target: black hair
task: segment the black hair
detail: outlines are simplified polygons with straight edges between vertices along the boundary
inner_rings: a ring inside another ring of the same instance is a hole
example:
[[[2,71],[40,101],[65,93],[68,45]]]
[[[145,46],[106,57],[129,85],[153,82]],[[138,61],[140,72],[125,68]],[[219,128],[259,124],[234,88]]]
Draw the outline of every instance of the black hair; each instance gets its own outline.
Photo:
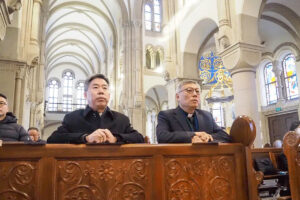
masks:
[[[295,121],[291,124],[290,129],[290,131],[295,131],[296,128],[300,125],[300,121]]]
[[[4,94],[0,93],[0,97],[5,98],[3,99],[7,100],[7,98]]]
[[[89,85],[93,80],[97,78],[105,80],[108,85],[109,85],[109,81],[107,77],[105,75],[101,74],[96,74],[92,76],[85,81],[84,86],[84,91],[86,92],[88,89]]]
[[[34,130],[39,131],[39,129],[35,127],[30,127],[29,126],[28,131],[30,130]]]

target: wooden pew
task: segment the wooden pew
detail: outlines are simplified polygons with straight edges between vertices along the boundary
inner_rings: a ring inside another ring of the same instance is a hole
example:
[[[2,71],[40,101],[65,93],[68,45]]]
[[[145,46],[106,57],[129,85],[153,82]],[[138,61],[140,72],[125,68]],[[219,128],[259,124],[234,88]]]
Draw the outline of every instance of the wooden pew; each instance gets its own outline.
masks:
[[[289,178],[291,194],[293,200],[300,200],[300,150],[299,146],[300,142],[300,134],[293,131],[289,131],[284,137],[284,141],[283,144],[284,154],[286,155],[288,163]]]
[[[248,175],[246,154],[246,149],[250,147],[255,137],[254,132],[255,126],[251,120],[242,116],[232,127],[231,132],[233,140],[238,143],[226,144],[216,144],[212,143],[198,144],[161,144],[157,145],[145,144],[105,145],[90,145],[56,144],[34,145],[15,143],[10,144],[4,143],[0,149],[0,199],[41,199],[45,200],[62,199],[103,199],[112,200],[131,199],[160,200],[169,199],[192,200],[214,200],[218,199],[231,200],[248,200],[248,188],[252,188],[248,183]]]
[[[276,172],[280,171],[279,166],[279,158],[278,160],[279,155],[283,152],[283,149],[281,148],[254,148],[256,149],[251,149],[253,162],[253,166],[255,166],[255,159],[265,158],[269,158],[271,161],[274,167],[274,171],[275,170],[277,171],[272,174],[263,174],[262,181],[264,180],[273,179],[282,179],[282,181],[284,181],[288,182],[288,174],[280,174]],[[279,186],[278,187],[268,188],[264,188],[264,190],[277,190]],[[280,197],[287,199],[291,197]],[[257,192],[258,197],[259,196],[259,192]],[[262,183],[261,181],[260,185]]]
[[[258,200],[258,187],[261,182],[262,182],[263,178],[263,173],[254,169],[251,148],[253,144],[254,140],[256,136],[256,128],[255,124],[253,120],[246,116],[239,116],[234,122],[231,129],[230,134],[232,137],[234,141],[238,141],[244,144],[245,151],[246,165],[247,174],[248,182],[248,196],[249,200]]]

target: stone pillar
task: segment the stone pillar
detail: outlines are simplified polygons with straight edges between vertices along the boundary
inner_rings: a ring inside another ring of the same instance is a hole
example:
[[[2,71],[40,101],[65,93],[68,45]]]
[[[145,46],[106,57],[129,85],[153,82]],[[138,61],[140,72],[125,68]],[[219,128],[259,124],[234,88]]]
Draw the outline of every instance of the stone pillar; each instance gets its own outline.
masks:
[[[19,68],[16,72],[16,80],[14,100],[14,111],[13,111],[16,117],[20,120],[21,117],[20,112],[21,95],[22,85],[22,81],[24,77],[25,71],[25,69],[23,68]]]
[[[166,0],[164,1],[163,2],[163,7],[165,8],[165,12],[163,12],[163,19],[162,31],[164,35],[164,37],[168,38],[165,43],[163,65],[166,71],[169,75],[171,79],[178,77],[178,76],[182,70],[178,67],[178,61],[176,56],[179,55],[178,50],[176,44],[176,37],[177,39],[176,31],[171,31],[176,29],[176,18],[174,17],[177,11],[177,1],[170,0]],[[174,22],[170,23],[170,20],[174,20]],[[177,45],[179,46],[179,42]],[[170,108],[170,103],[169,106]]]
[[[32,13],[33,13],[32,16],[31,28],[30,41],[29,55],[29,59],[30,61],[39,56],[40,54],[39,40],[40,24],[40,18],[41,10],[42,0],[34,0],[33,8]]]
[[[296,57],[296,62],[295,60],[296,68],[297,81],[298,87],[298,93],[300,96],[300,55]],[[300,105],[299,103],[298,114],[299,120],[300,118]]]
[[[281,76],[282,72],[282,69],[280,61],[276,60],[272,62],[273,66],[273,70],[272,70],[274,73],[276,78],[278,90],[278,100],[277,104],[280,105],[285,102],[285,99],[283,93],[283,87],[284,89],[282,82]]]
[[[126,94],[126,97],[123,97],[122,105],[127,111],[129,117],[134,128],[138,130],[141,133],[145,134],[146,124],[146,120],[145,105],[143,89],[143,65],[142,60],[143,56],[142,39],[142,22],[140,17],[142,14],[140,10],[140,13],[135,13],[136,16],[133,16],[133,20],[126,21],[123,23],[124,27],[124,54],[125,62],[124,60],[125,76],[124,80],[125,82],[122,94]],[[139,7],[139,5],[135,5],[132,7]],[[142,2],[136,3],[141,5]]]
[[[258,111],[258,103],[256,85],[256,68],[259,63],[261,59],[261,46],[243,43],[237,43],[228,48],[220,54],[222,58],[224,65],[228,68],[231,73],[233,84],[234,98],[235,110],[236,116],[242,115],[246,115],[252,118],[256,125],[256,138],[254,143],[256,147],[262,147],[262,138],[260,120],[260,115]]]

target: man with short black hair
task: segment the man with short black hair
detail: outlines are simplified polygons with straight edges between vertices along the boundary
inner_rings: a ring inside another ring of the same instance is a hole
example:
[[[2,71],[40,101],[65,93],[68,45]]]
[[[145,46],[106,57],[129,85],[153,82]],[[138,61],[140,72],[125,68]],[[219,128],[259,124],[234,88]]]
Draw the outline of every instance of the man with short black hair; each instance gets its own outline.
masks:
[[[17,120],[15,116],[10,112],[8,112],[9,110],[8,106],[7,97],[3,94],[0,93],[0,140],[7,141],[30,141],[29,135],[26,131],[22,126],[17,124]]]
[[[209,112],[202,110],[196,108],[199,106],[200,98],[200,86],[197,82],[190,80],[186,81],[183,81],[179,83],[176,93],[176,98],[178,102],[178,108],[159,112],[158,117],[158,122],[156,130],[157,137],[158,143],[199,143],[212,141],[219,142],[231,142],[231,137],[216,124],[212,116]]]
[[[62,124],[47,140],[48,143],[144,143],[144,137],[131,127],[128,117],[118,112],[110,110],[108,103],[110,98],[109,83],[108,79],[103,74],[96,74],[85,81],[84,91],[84,95],[88,102],[87,108],[74,111],[66,115],[63,120]]]
[[[33,142],[45,142],[44,140],[40,139],[40,133],[38,128],[34,127],[29,127],[28,129],[28,133],[30,137]]]

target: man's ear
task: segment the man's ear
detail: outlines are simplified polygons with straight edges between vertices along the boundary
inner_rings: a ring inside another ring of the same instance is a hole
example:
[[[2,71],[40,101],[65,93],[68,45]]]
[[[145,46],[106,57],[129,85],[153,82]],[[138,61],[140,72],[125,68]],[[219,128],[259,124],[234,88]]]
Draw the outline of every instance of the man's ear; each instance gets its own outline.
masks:
[[[177,92],[176,94],[176,100],[180,99],[179,98],[179,96]]]
[[[84,92],[84,98],[87,99],[87,92]]]

